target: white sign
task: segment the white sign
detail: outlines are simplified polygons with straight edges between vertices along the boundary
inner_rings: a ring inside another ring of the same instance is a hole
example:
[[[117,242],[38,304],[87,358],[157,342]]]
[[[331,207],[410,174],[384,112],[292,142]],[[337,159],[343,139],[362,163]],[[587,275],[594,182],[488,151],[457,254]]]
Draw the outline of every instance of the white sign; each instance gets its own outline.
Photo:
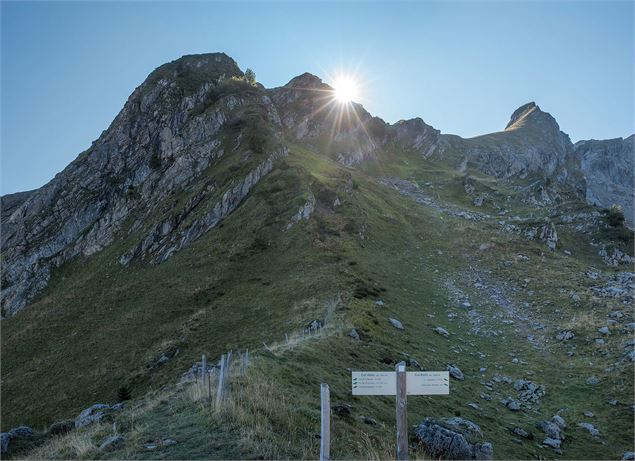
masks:
[[[435,372],[407,372],[406,381],[406,389],[407,395],[449,395],[449,371],[437,371]]]
[[[352,372],[352,395],[396,395],[396,372]]]
[[[396,372],[352,372],[352,395],[396,395]],[[449,372],[445,371],[437,371],[435,372],[407,372],[406,377],[406,389],[407,395],[449,395]]]

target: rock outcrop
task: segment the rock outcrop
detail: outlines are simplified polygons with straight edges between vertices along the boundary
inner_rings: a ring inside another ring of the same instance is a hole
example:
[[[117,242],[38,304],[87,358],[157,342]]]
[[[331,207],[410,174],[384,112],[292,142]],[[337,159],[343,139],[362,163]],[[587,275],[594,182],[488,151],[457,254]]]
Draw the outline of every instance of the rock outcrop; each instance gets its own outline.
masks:
[[[604,208],[608,208],[614,204],[619,205],[624,212],[626,222],[632,229],[635,219],[634,214],[635,192],[634,168],[635,154],[635,134],[624,139],[620,138],[608,140],[596,140],[580,141],[575,144],[575,155],[585,179],[585,198],[588,203]]]
[[[488,460],[493,459],[493,448],[491,443],[476,441],[482,437],[480,428],[474,423],[462,418],[455,417],[438,421],[427,418],[415,429],[415,434],[427,454],[433,459],[468,460]]]

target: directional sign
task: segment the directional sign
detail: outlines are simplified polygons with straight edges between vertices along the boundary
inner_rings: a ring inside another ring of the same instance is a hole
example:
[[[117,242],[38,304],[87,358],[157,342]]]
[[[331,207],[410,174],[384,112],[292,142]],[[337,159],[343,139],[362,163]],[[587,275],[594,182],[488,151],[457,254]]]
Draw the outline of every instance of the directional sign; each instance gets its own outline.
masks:
[[[406,387],[408,395],[449,395],[449,371],[438,371],[436,372],[407,372],[406,381],[407,385]]]
[[[352,395],[396,395],[396,376],[395,372],[352,372]]]
[[[396,372],[352,372],[352,395],[396,395]],[[436,372],[407,372],[406,377],[406,387],[408,395],[445,395],[449,394],[449,373],[446,371],[438,371]]]

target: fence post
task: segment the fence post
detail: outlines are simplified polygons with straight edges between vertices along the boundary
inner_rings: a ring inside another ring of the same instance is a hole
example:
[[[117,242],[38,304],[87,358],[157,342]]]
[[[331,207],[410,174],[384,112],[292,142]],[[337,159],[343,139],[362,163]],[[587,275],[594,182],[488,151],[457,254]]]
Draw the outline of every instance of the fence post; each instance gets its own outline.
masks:
[[[207,372],[209,373],[206,373],[207,378],[208,396],[208,401],[210,402],[212,401],[211,384],[211,373]]]
[[[205,381],[204,381],[206,374],[206,368],[207,370],[206,363],[206,358],[205,354],[202,354],[201,365],[201,380],[203,383],[203,385]]]
[[[406,387],[406,366],[404,361],[397,363],[395,370],[396,372],[396,435],[397,442],[396,447],[396,458],[398,461],[407,460],[408,452],[407,412]]]
[[[220,371],[217,385],[216,406],[218,410],[222,397],[222,394],[224,382],[225,372],[225,354],[222,354],[220,361]]]
[[[328,384],[321,383],[321,428],[320,451],[320,461],[326,461],[330,460],[330,392]]]

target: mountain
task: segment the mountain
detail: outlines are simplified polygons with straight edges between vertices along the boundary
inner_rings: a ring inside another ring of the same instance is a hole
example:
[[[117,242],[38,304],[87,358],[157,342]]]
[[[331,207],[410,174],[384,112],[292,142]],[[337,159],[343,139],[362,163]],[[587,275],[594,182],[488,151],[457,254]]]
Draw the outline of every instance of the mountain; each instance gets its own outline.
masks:
[[[26,423],[37,430],[35,457],[107,456],[96,449],[113,425],[96,425],[58,437],[49,424],[74,417],[94,403],[112,403],[120,386],[131,390],[133,399],[114,420],[127,441],[107,457],[145,457],[144,442],[159,437],[181,437],[168,456],[186,458],[315,457],[316,387],[328,381],[334,406],[334,452],[339,457],[390,456],[368,448],[391,446],[394,403],[388,398],[366,399],[350,396],[350,369],[390,370],[403,359],[411,369],[457,369],[448,398],[420,397],[409,401],[409,423],[461,415],[479,425],[483,440],[492,441],[496,457],[525,459],[545,453],[514,428],[545,438],[543,423],[558,413],[570,423],[561,453],[572,458],[620,457],[632,441],[632,344],[628,342],[633,319],[627,306],[633,295],[633,235],[607,207],[633,205],[632,187],[633,139],[572,143],[551,116],[532,102],[516,110],[504,131],[467,139],[441,133],[419,118],[388,124],[359,105],[335,103],[332,89],[313,74],[303,74],[272,90],[247,80],[234,60],[222,53],[186,56],[157,68],[132,94],[107,131],[50,182],[38,190],[2,197],[2,430]],[[232,378],[232,405],[219,414],[190,400],[192,388],[175,383],[204,354],[213,362],[226,351],[248,350],[253,354],[247,378]],[[588,422],[585,413],[592,412],[603,438],[595,440],[576,424]],[[67,437],[88,437],[86,452],[77,453]]]

